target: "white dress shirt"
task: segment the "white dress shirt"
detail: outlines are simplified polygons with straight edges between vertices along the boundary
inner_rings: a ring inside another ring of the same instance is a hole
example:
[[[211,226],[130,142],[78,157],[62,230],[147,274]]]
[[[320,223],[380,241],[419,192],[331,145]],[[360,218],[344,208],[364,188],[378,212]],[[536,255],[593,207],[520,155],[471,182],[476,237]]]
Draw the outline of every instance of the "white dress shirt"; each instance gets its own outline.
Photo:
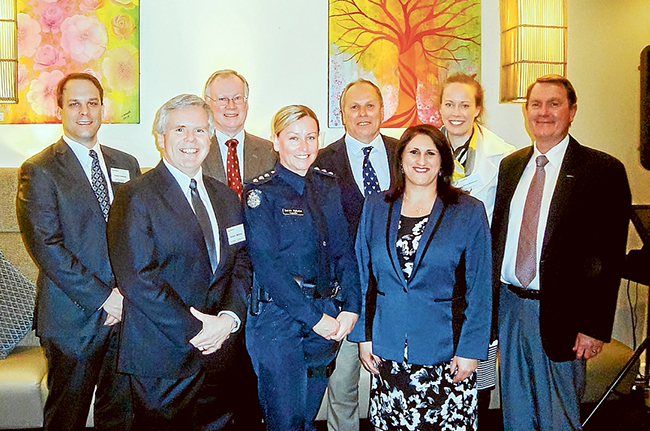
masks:
[[[243,185],[244,179],[244,147],[245,131],[243,129],[232,138],[229,136],[215,129],[216,138],[218,143],[224,168],[224,173],[227,178],[227,161],[228,147],[225,143],[231,139],[235,139],[239,142],[236,148],[239,165],[241,180]]]
[[[362,148],[369,146],[374,147],[370,153],[369,159],[375,171],[382,191],[387,190],[390,186],[390,171],[388,161],[388,157],[382,136],[379,134],[373,141],[368,144],[362,143],[346,133],[345,138],[346,148],[354,179],[362,194],[364,196],[363,173],[363,161],[365,156]]]
[[[92,149],[97,153],[100,167],[106,181],[109,197],[109,203],[112,204],[114,196],[110,179],[99,141],[90,149],[84,145],[77,142],[63,135],[63,139],[73,152],[81,165],[92,188],[92,159],[88,152]]]
[[[196,180],[199,195],[205,207],[209,217],[214,239],[215,245],[217,264],[220,260],[220,245],[219,228],[214,211],[213,207],[203,181],[202,168],[191,178],[186,175],[163,159],[163,162],[179,185],[188,202],[194,211],[192,204],[191,197],[190,183],[192,178]],[[218,315],[226,314],[232,317],[235,321],[235,326],[231,332],[236,332],[239,328],[241,324],[241,319],[234,312],[227,310],[221,310]]]
[[[500,280],[505,283],[520,287],[521,284],[515,275],[515,268],[518,244],[525,203],[529,188],[536,169],[536,158],[541,155],[535,142],[533,154],[524,171],[511,201],[510,208],[507,234]],[[538,290],[540,286],[539,275],[539,266],[544,237],[551,203],[560,170],[569,142],[568,134],[563,140],[544,154],[549,161],[544,167],[546,175],[540,209],[537,237],[536,258],[536,274],[528,288]]]

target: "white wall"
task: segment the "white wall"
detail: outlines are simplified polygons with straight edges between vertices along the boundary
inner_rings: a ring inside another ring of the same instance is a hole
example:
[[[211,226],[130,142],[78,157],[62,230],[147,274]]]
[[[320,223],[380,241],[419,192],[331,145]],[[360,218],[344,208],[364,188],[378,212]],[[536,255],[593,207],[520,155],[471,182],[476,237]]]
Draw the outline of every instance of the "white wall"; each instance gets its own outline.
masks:
[[[303,103],[313,108],[325,125],[327,110],[327,2],[320,0],[285,0],[280,3],[263,0],[187,0],[182,3],[169,0],[160,0],[141,3],[141,125],[103,125],[100,131],[100,141],[134,154],[144,166],[153,166],[159,158],[150,130],[155,112],[166,100],[182,92],[200,93],[205,80],[213,71],[222,68],[234,68],[246,76],[251,86],[250,109],[247,130],[268,137],[270,118],[279,107],[292,103]],[[639,78],[638,73],[639,53],[650,41],[650,3],[643,0],[569,0],[568,13],[569,18],[568,73],[578,92],[579,108],[572,132],[577,139],[590,146],[604,150],[618,157],[626,164],[636,203],[650,202],[650,173],[641,168],[638,159]],[[499,0],[482,0],[483,50],[482,80],[486,91],[487,126],[515,146],[521,147],[529,144],[520,104],[498,104],[499,60]],[[23,160],[58,139],[61,133],[59,125],[0,125],[0,166],[19,166]],[[326,145],[341,136],[341,129],[324,129],[323,141]],[[399,136],[400,130],[387,130],[388,134]]]

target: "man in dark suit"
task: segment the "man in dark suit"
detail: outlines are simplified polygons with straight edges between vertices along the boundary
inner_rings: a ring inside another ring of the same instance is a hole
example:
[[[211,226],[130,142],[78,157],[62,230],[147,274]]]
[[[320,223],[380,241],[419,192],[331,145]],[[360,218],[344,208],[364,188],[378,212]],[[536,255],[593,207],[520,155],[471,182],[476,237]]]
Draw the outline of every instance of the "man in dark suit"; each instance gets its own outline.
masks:
[[[103,90],[96,77],[83,73],[74,73],[62,78],[57,87],[57,116],[62,122],[64,134],[60,140],[26,161],[20,170],[17,204],[17,215],[24,241],[39,270],[35,326],[48,360],[48,382],[49,392],[44,411],[44,430],[84,430],[94,390],[97,385],[94,414],[95,428],[101,430],[115,430],[128,429],[131,417],[128,379],[116,373],[117,338],[122,314],[122,296],[108,261],[106,222],[109,206],[119,188],[141,173],[135,158],[125,153],[99,144],[97,136],[103,113]]]
[[[225,69],[214,72],[207,81],[204,90],[204,98],[213,111],[215,122],[215,133],[212,138],[211,149],[203,164],[204,173],[228,185],[241,196],[243,182],[256,177],[272,169],[277,159],[277,155],[270,141],[245,132],[244,128],[248,110],[249,85],[245,78],[234,70]]]
[[[252,280],[250,264],[246,250],[239,200],[228,187],[202,174],[201,165],[210,148],[213,119],[209,106],[197,95],[180,95],[165,103],[155,116],[155,135],[164,160],[117,195],[108,224],[109,253],[116,277],[125,297],[124,316],[119,349],[118,370],[129,375],[134,401],[135,429],[167,430],[190,429],[197,395],[204,376],[204,366],[209,362],[226,362],[230,334],[238,330],[246,312],[246,299]],[[226,401],[231,395],[226,389],[220,394]]]
[[[624,166],[616,159],[602,152],[580,145],[568,132],[577,109],[577,98],[574,88],[565,77],[548,75],[536,80],[528,89],[526,108],[528,127],[535,139],[533,146],[519,150],[503,160],[500,167],[493,223],[494,284],[500,291],[499,322],[501,389],[505,430],[581,430],[579,403],[584,390],[586,360],[597,356],[610,339],[626,242],[631,198]]]
[[[341,94],[340,107],[342,118],[346,133],[343,137],[320,151],[314,165],[337,174],[343,210],[349,226],[349,233],[354,239],[366,196],[390,188],[390,165],[397,142],[395,139],[380,134],[380,126],[383,119],[383,100],[380,89],[372,82],[364,79],[360,79],[347,85]],[[336,359],[336,368],[329,381],[328,390],[328,430],[333,431],[353,431],[359,429],[358,389],[361,366],[358,355],[358,344],[350,342],[344,339]]]
[[[245,132],[244,128],[248,110],[249,85],[245,77],[233,70],[223,69],[213,73],[207,81],[204,88],[204,98],[212,110],[215,122],[215,131],[211,138],[210,151],[202,165],[204,174],[226,184],[238,194],[241,200],[244,182],[257,177],[273,168],[278,157],[270,141]],[[238,429],[248,431],[263,430],[262,412],[258,402],[257,380],[245,344],[243,331],[233,339],[232,353],[233,357],[233,367],[225,376],[219,368],[209,370],[201,391],[197,414],[206,423],[219,423],[224,420],[219,415],[215,416],[214,395],[224,385],[233,387],[232,398],[239,401],[233,405]],[[230,379],[232,384],[227,384]]]

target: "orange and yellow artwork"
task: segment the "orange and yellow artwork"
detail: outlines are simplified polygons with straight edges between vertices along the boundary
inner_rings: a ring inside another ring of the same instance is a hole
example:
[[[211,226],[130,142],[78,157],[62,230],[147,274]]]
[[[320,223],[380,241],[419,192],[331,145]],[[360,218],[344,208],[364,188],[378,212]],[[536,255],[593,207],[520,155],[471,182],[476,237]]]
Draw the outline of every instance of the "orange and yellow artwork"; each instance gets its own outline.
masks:
[[[384,121],[381,127],[392,128],[403,128],[422,123],[431,124],[440,127],[442,123],[439,112],[439,85],[450,73],[457,72],[480,75],[481,53],[481,9],[480,0],[329,0],[329,127],[342,127],[339,108],[339,97],[346,84],[359,78],[369,79],[381,88],[384,100]]]
[[[60,79],[70,72],[87,72],[98,78],[104,90],[105,115],[103,120],[107,123],[139,123],[139,0],[18,0],[17,19],[18,39],[18,90],[19,104],[2,106],[4,115],[0,123],[56,123],[56,87]]]

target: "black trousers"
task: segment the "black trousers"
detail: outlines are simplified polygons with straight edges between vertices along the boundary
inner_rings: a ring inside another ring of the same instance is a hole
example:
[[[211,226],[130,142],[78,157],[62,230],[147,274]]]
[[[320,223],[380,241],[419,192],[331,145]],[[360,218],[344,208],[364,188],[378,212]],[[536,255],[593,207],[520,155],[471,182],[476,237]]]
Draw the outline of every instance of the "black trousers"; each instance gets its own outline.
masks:
[[[117,355],[119,324],[111,327],[102,327],[91,337],[82,341],[75,347],[70,346],[69,340],[64,340],[42,337],[41,343],[45,349],[48,365],[48,383],[49,393],[44,410],[44,430],[62,431],[84,430],[95,386],[97,386],[94,414],[95,430],[107,430],[114,431],[129,430],[132,422],[132,407],[128,377],[117,372]]]

